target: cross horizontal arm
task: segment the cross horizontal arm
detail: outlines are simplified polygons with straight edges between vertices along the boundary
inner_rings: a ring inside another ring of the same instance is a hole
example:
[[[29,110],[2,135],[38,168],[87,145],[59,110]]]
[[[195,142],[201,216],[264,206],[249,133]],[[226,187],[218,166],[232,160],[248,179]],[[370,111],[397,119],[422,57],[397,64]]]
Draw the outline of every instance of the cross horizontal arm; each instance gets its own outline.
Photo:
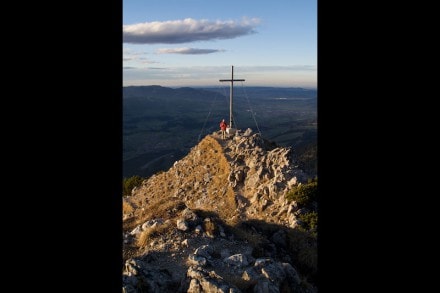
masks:
[[[228,79],[220,79],[219,81],[223,82],[224,81],[230,81],[228,82],[235,81],[245,81],[245,79],[232,79],[234,80]]]

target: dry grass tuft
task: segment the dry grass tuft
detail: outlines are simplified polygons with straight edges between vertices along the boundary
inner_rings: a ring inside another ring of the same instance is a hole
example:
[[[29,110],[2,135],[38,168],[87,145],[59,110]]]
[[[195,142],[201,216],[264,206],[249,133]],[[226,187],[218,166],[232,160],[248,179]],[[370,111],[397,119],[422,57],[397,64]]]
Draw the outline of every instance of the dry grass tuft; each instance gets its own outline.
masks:
[[[134,210],[133,206],[128,202],[125,200],[123,200],[123,205],[122,203],[123,209],[123,214],[129,214],[133,212]]]
[[[184,209],[187,206],[180,199],[171,197],[167,198],[164,197],[153,202],[148,205],[143,212],[139,214],[137,220],[129,228],[134,229],[137,225],[142,224],[149,220],[154,219],[160,218],[167,219],[172,219],[176,217],[180,211]]]
[[[163,218],[167,219],[176,217],[179,213],[181,211],[186,207],[185,203],[181,200],[177,198],[170,197],[168,198],[163,198],[147,206],[147,215],[151,218]]]
[[[150,227],[143,231],[139,236],[136,243],[136,246],[140,248],[146,246],[150,240],[157,236],[168,233],[172,226],[171,222],[166,222],[166,223],[152,227]]]
[[[216,224],[215,226],[215,222],[208,218],[206,218],[210,220],[205,220],[202,225],[203,229],[208,236],[214,236],[218,234],[218,230]]]

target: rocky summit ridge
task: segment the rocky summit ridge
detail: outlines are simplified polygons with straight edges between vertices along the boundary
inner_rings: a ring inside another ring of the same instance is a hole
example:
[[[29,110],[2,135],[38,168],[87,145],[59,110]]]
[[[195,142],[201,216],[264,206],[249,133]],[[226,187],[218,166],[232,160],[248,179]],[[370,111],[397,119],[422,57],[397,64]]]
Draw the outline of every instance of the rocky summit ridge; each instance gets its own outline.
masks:
[[[178,161],[166,172],[160,172],[144,180],[141,186],[133,189],[131,196],[123,197],[123,292],[318,292],[309,276],[316,274],[316,243],[305,233],[297,229],[301,210],[295,202],[287,199],[286,194],[294,187],[307,182],[307,175],[299,167],[292,148],[277,146],[249,130],[239,132],[223,141],[217,131],[206,136],[182,159]]]

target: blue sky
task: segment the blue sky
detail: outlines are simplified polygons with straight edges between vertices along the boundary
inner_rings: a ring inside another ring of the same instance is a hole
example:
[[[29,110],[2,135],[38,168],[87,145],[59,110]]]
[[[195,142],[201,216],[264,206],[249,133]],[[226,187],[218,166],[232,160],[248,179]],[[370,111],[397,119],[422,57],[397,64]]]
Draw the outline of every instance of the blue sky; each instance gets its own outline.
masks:
[[[157,85],[173,87],[188,86],[219,86],[219,79],[230,79],[231,65],[234,65],[234,78],[245,79],[245,86],[271,86],[317,88],[317,0],[275,0],[271,1],[225,0],[218,1],[204,0],[123,0],[123,85]]]

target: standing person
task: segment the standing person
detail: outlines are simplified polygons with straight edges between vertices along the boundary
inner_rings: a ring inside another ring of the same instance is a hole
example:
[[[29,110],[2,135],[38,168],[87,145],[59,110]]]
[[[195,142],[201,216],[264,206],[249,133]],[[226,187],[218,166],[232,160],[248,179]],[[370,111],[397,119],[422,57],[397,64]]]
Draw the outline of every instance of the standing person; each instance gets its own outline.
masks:
[[[224,140],[226,137],[226,129],[228,125],[225,121],[225,119],[221,119],[223,120],[220,123],[220,127],[222,134],[222,139]]]

